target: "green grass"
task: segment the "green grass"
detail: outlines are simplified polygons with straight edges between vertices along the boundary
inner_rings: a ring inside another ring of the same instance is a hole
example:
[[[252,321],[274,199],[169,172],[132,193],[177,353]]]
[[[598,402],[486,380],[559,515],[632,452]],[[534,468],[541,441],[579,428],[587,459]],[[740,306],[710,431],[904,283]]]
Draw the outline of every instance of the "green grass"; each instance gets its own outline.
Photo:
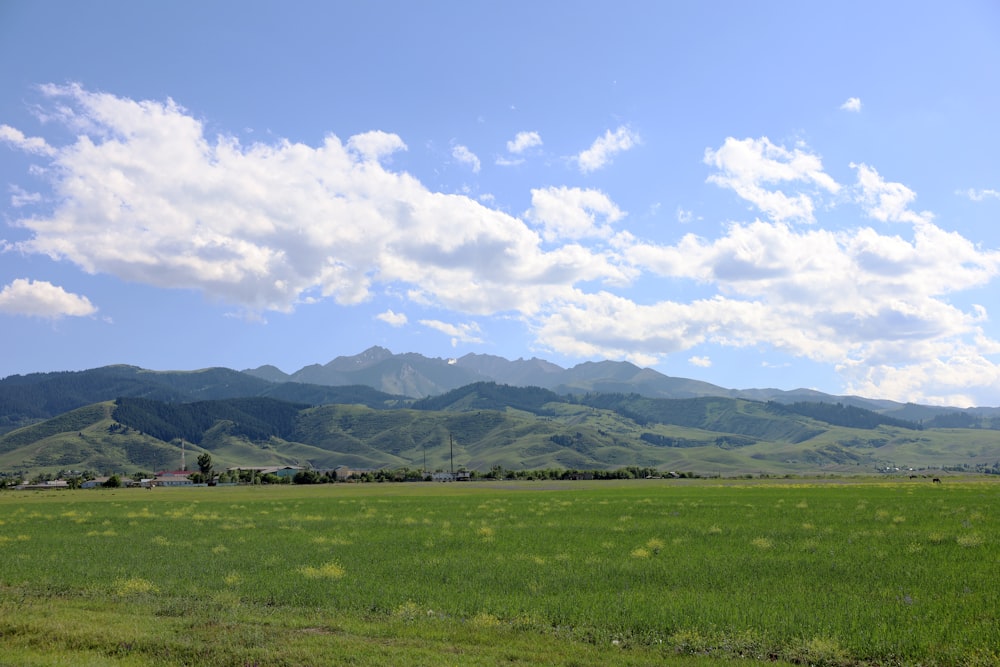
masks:
[[[628,482],[325,485],[306,487],[167,489],[0,494],[0,664],[411,665],[541,664],[568,665],[719,664],[734,660],[825,665],[986,665],[1000,662],[998,484],[988,482],[814,483],[719,483],[648,480]]]

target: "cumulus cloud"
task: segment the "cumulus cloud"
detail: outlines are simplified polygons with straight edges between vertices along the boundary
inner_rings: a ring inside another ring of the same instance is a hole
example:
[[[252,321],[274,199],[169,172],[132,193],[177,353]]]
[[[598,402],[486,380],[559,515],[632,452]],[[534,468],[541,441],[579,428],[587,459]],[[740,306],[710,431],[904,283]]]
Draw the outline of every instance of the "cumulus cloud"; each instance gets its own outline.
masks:
[[[391,309],[389,309],[375,316],[376,318],[394,327],[400,327],[405,325],[409,322],[407,316],[403,313],[396,313]]]
[[[718,150],[706,149],[703,162],[719,170],[708,177],[708,181],[731,189],[739,196],[754,205],[767,216],[776,221],[791,221],[814,222],[815,197],[824,192],[835,194],[840,190],[840,185],[824,172],[820,157],[799,146],[790,150],[772,143],[768,138],[738,140],[729,136]],[[783,183],[793,185],[802,184],[810,187],[810,191],[791,194],[768,187]]]
[[[576,292],[572,298],[553,305],[549,312],[539,318],[535,331],[537,339],[544,346],[582,357],[626,358],[642,364],[654,363],[666,355],[683,351],[708,340],[712,330],[736,319],[738,311],[761,309],[757,306],[718,298],[681,303],[670,301],[642,304],[607,291],[593,293]]]
[[[857,199],[864,207],[867,214],[874,219],[884,222],[922,223],[933,218],[928,212],[917,213],[910,210],[909,205],[916,197],[915,193],[904,185],[899,183],[886,182],[875,169],[864,164],[851,163],[851,167],[857,169]]]
[[[712,363],[710,358],[705,356],[693,356],[688,359],[689,363],[695,366],[706,368],[711,367]]]
[[[845,377],[848,389],[867,395],[890,396],[899,400],[947,401],[952,394],[933,394],[930,387],[945,387],[944,378],[959,379],[959,373],[945,373],[944,368],[966,367],[973,348],[984,367],[975,375],[995,389],[986,352],[998,346],[982,332],[984,309],[963,310],[949,303],[948,295],[983,286],[1000,275],[1000,252],[981,249],[959,235],[923,221],[914,227],[911,238],[883,235],[868,227],[838,232],[815,229],[800,232],[783,223],[759,222],[732,225],[724,236],[712,241],[689,234],[674,246],[635,245],[627,250],[636,264],[659,275],[716,286],[725,308],[716,312],[704,305],[679,318],[660,319],[659,326],[687,331],[684,348],[704,342],[733,346],[766,345],[795,356],[835,365]],[[649,306],[658,311],[677,314],[680,304],[666,302]],[[613,321],[622,315],[612,310],[606,316]],[[868,371],[877,367],[883,370],[873,375]]]
[[[537,223],[542,227],[544,238],[548,241],[559,239],[580,239],[590,237],[607,237],[611,235],[610,224],[619,220],[625,215],[610,199],[607,195],[599,191],[564,187],[551,187],[532,190],[532,208],[525,214],[528,219]]]
[[[318,147],[284,141],[243,145],[230,135],[208,140],[201,122],[173,102],[135,101],[71,86],[48,86],[43,89],[61,111],[52,118],[71,118],[74,128],[88,129],[71,144],[53,148],[55,208],[14,222],[32,235],[15,249],[72,262],[88,272],[113,274],[125,280],[162,287],[200,289],[210,297],[254,311],[290,311],[296,304],[330,298],[342,304],[360,303],[391,284],[407,286],[412,297],[465,312],[536,311],[544,300],[580,280],[621,280],[623,270],[603,254],[573,244],[542,250],[540,236],[521,220],[464,196],[432,192],[410,175],[391,171],[384,164],[394,152],[407,149],[401,137],[378,131],[352,136],[345,142],[330,134]],[[36,144],[14,143],[26,151]]]
[[[856,97],[849,97],[840,107],[840,109],[851,112],[860,112],[862,108],[862,103],[860,98]]]
[[[14,147],[26,152],[39,155],[48,156],[54,155],[55,151],[44,139],[36,137],[27,137],[20,131],[3,123],[0,127],[0,140]]]
[[[631,149],[640,143],[640,136],[626,126],[620,126],[615,131],[607,130],[605,134],[594,141],[592,145],[577,156],[577,162],[581,172],[588,173],[602,168],[610,163],[615,154]]]
[[[520,154],[529,149],[535,147],[542,145],[542,140],[538,132],[532,131],[524,131],[517,133],[514,139],[506,142],[507,152],[514,154]]]
[[[17,279],[0,289],[0,313],[29,316],[51,319],[58,319],[65,316],[81,317],[95,314],[98,310],[86,297],[68,292],[61,287],[46,281],[35,281],[28,279]]]
[[[407,146],[397,135],[380,131],[372,131],[352,136],[347,143],[347,149],[361,157],[364,162],[374,162],[387,157],[400,150],[407,150]]]
[[[763,219],[731,222],[711,239],[691,233],[658,242],[643,240],[621,226],[626,214],[601,190],[554,186],[531,189],[531,207],[519,218],[464,195],[433,192],[412,175],[389,168],[394,153],[407,149],[400,136],[376,131],[341,139],[331,134],[316,146],[280,141],[245,145],[231,136],[208,138],[201,122],[174,102],[135,101],[71,86],[42,87],[54,108],[47,120],[71,127],[76,138],[60,146],[5,129],[4,142],[59,167],[46,171],[53,191],[39,200],[19,189],[12,192],[30,213],[12,222],[28,237],[4,248],[70,262],[86,271],[165,288],[196,288],[213,299],[258,313],[329,299],[347,306],[389,293],[464,319],[494,316],[520,320],[537,346],[568,356],[622,358],[646,365],[680,353],[697,365],[709,357],[689,356],[695,346],[764,347],[837,367],[850,391],[904,400],[943,402],[976,399],[976,392],[1000,391],[1000,343],[986,334],[987,308],[959,306],[958,294],[990,285],[1000,274],[1000,254],[938,225],[930,213],[913,211],[916,193],[865,165],[854,165],[857,182],[843,187],[824,171],[820,157],[802,143],[789,149],[762,138],[730,139],[703,154],[709,181],[732,191],[759,211]],[[0,292],[3,312],[92,315],[90,301],[51,285],[21,279]],[[449,323],[447,317],[419,321],[459,343],[480,343],[487,337],[477,322]],[[579,164],[600,165],[635,136],[609,132]],[[839,220],[858,220],[855,227],[798,226],[836,208]],[[388,309],[375,317],[393,326],[409,325],[406,315]]]
[[[452,150],[452,156],[461,163],[465,164],[471,167],[473,173],[480,173],[481,165],[480,159],[465,146],[463,145],[455,145]]]

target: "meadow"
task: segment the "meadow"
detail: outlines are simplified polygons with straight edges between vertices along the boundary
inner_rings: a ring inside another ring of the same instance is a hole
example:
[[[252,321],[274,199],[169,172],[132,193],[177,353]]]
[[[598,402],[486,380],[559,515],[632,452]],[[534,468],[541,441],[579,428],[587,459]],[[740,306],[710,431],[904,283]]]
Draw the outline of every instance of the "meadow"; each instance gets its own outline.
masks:
[[[999,484],[950,478],[937,485],[928,480],[803,482],[638,480],[615,482],[428,483],[0,493],[0,665],[640,665],[793,664],[832,665],[1000,665]]]

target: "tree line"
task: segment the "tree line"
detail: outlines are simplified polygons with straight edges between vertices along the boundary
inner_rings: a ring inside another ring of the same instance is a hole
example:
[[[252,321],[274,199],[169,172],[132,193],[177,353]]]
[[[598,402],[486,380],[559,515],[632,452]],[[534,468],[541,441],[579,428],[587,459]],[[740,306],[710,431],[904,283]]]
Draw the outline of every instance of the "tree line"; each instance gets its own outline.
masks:
[[[873,429],[881,425],[914,430],[921,430],[922,426],[915,422],[895,418],[862,408],[841,403],[807,402],[798,402],[787,404],[783,404],[771,401],[767,407],[778,413],[793,413],[809,417],[832,425],[860,429]]]

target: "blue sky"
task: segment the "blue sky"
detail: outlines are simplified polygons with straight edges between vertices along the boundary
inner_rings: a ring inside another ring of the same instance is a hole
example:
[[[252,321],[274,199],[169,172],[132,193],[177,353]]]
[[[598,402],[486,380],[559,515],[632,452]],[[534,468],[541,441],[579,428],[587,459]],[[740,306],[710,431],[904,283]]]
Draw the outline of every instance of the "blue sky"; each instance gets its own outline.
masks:
[[[513,358],[538,356],[567,367],[587,360],[620,359],[729,387],[810,387],[833,393],[955,405],[1000,405],[1000,131],[1000,6],[993,2],[934,3],[666,2],[58,2],[5,0],[0,15],[0,376],[124,363],[162,370],[275,365],[288,372],[377,345],[446,358],[474,352]]]

